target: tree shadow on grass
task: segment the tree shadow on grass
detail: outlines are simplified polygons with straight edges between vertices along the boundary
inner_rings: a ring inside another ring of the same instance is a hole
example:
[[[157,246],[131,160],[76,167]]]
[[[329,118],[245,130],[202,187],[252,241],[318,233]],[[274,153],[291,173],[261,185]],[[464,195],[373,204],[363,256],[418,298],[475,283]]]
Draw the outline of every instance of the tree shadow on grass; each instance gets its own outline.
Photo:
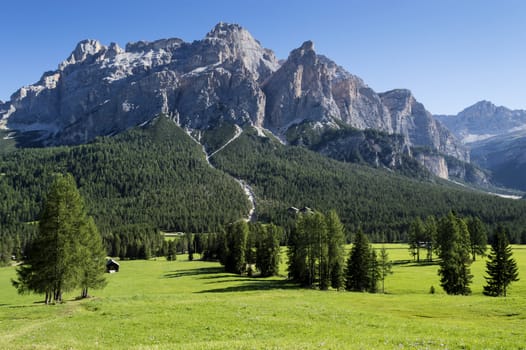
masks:
[[[288,280],[271,280],[269,279],[249,277],[245,278],[223,281],[227,283],[234,282],[243,282],[242,284],[238,285],[221,288],[217,288],[205,290],[200,291],[195,293],[217,293],[240,292],[252,291],[275,290],[280,289],[284,290],[289,289],[298,289],[299,285]],[[219,283],[222,281],[214,281],[213,283]]]
[[[434,266],[438,266],[440,262],[436,261],[431,261],[433,262],[426,261],[422,261],[424,262],[413,262],[406,264],[405,264],[400,267],[423,267]]]
[[[182,277],[193,276],[209,274],[217,274],[225,271],[223,267],[208,267],[206,268],[189,269],[183,270],[179,270],[172,272],[164,274],[164,278],[177,278]]]

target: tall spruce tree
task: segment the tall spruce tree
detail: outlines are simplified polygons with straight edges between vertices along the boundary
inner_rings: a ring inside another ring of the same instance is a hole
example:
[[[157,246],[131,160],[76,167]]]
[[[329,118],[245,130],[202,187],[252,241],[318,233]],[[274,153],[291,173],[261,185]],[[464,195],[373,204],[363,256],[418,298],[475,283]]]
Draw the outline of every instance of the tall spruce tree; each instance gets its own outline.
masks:
[[[375,266],[376,262],[372,262],[372,249],[367,238],[363,232],[360,229],[355,236],[347,263],[345,286],[346,290],[363,292],[368,291],[375,291],[377,280],[375,280],[378,276],[377,270]]]
[[[438,272],[441,278],[441,285],[447,294],[466,295],[471,293],[469,286],[472,280],[472,276],[470,270],[471,259],[470,258],[470,247],[469,234],[466,224],[462,219],[457,218],[452,212],[439,221],[437,236],[437,249],[440,260],[440,267]]]
[[[487,284],[484,287],[483,294],[490,296],[506,296],[508,287],[510,283],[519,280],[517,263],[512,257],[512,251],[507,236],[503,227],[499,227],[496,233],[493,241],[491,245],[491,250],[486,263],[486,271],[488,275],[486,279]]]
[[[103,283],[97,263],[104,266],[100,238],[93,222],[88,220],[82,199],[73,177],[69,174],[64,176],[57,175],[46,198],[40,217],[38,234],[30,245],[30,248],[27,253],[27,258],[17,270],[17,279],[12,282],[20,293],[34,292],[40,294],[45,294],[45,303],[62,302],[63,293],[80,286],[84,288],[93,287],[102,287]],[[88,236],[97,240],[93,246],[88,242]]]

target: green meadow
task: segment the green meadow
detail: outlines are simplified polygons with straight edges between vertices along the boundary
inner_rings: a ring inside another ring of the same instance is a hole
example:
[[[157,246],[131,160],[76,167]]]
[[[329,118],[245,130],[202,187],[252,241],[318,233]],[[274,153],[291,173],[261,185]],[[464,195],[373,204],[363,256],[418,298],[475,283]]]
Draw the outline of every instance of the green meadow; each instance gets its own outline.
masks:
[[[144,261],[121,261],[121,272],[107,275],[108,285],[104,290],[91,291],[92,299],[74,300],[80,291],[68,293],[64,304],[48,306],[42,304],[43,297],[38,295],[19,296],[9,282],[15,275],[14,267],[0,268],[0,349],[526,349],[526,275],[526,246],[513,246],[522,280],[511,285],[507,298],[493,298],[483,296],[485,262],[479,258],[472,266],[473,280],[471,296],[447,296],[440,288],[436,264],[418,265],[411,262],[405,245],[386,245],[391,259],[397,262],[385,283],[386,294],[371,294],[301,289],[287,281],[285,277],[251,278],[225,273],[218,263],[186,260],[184,256],[170,262],[163,259]],[[429,293],[432,285],[436,291],[435,295]],[[282,263],[282,275],[287,274]]]

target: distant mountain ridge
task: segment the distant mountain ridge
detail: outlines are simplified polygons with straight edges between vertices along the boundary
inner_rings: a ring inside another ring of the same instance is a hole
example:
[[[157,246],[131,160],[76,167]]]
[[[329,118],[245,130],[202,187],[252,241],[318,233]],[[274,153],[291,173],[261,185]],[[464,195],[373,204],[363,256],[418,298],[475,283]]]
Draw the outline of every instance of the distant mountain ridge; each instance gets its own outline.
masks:
[[[512,110],[502,106],[497,106],[488,101],[481,101],[463,110],[456,115],[435,115],[435,118],[443,124],[460,139],[467,144],[478,141],[524,129],[526,129],[526,110]]]
[[[435,116],[435,118],[445,125],[470,148],[471,159],[480,166],[491,171],[492,181],[498,185],[522,190],[526,190],[526,133],[526,110],[512,110],[502,106],[497,106],[488,101],[481,101],[465,109],[455,116]]]
[[[68,58],[59,65],[57,70],[45,73],[37,83],[20,89],[14,93],[9,101],[0,104],[0,127],[6,130],[21,143],[40,146],[87,143],[99,136],[112,135],[147,122],[159,114],[167,115],[183,128],[199,133],[224,122],[244,126],[248,125],[260,130],[266,129],[286,143],[289,129],[302,125],[311,125],[312,130],[319,132],[346,127],[377,130],[391,134],[401,134],[404,146],[397,148],[425,147],[436,153],[469,162],[469,153],[453,135],[435,120],[422,104],[418,103],[409,90],[394,90],[378,95],[359,78],[351,74],[326,57],[315,53],[313,42],[307,41],[291,52],[287,60],[280,64],[272,51],[263,47],[248,31],[236,24],[219,23],[203,39],[188,43],[176,38],[147,42],[141,41],[127,44],[125,50],[113,43],[106,47],[96,40],[82,40]],[[448,178],[447,170],[436,175]],[[437,166],[428,166],[431,171]]]

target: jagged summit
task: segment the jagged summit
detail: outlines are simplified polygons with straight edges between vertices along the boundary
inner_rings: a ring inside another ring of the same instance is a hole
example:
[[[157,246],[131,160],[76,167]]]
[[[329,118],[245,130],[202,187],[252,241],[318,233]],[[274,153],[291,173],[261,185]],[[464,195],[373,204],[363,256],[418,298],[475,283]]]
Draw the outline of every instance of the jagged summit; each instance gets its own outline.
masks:
[[[378,94],[365,83],[325,56],[317,54],[312,41],[306,41],[291,51],[288,59],[279,63],[272,51],[264,47],[245,29],[237,24],[219,23],[201,40],[186,42],[177,38],[131,42],[123,49],[113,42],[106,47],[96,40],[84,40],[78,43],[72,53],[61,63],[56,71],[46,72],[37,83],[20,89],[12,96],[11,100],[0,105],[0,127],[20,134],[40,145],[73,144],[85,143],[100,135],[112,135],[133,126],[147,122],[159,114],[168,115],[183,128],[205,130],[222,122],[266,128],[285,140],[289,129],[311,124],[318,130],[349,126],[360,129],[374,129],[389,133],[401,133],[408,146],[416,145],[429,147],[460,158],[462,153],[455,150],[455,142],[446,131],[438,128],[423,106],[416,102],[408,90],[399,90]]]
[[[59,70],[62,70],[66,67],[72,64],[80,63],[108,48],[104,47],[98,40],[87,39],[79,42],[68,58],[62,62],[59,66]]]
[[[241,33],[249,33],[243,27],[238,24],[231,24],[224,22],[219,22],[211,31],[207,33],[206,38],[215,38],[226,39],[230,38],[234,35]]]

